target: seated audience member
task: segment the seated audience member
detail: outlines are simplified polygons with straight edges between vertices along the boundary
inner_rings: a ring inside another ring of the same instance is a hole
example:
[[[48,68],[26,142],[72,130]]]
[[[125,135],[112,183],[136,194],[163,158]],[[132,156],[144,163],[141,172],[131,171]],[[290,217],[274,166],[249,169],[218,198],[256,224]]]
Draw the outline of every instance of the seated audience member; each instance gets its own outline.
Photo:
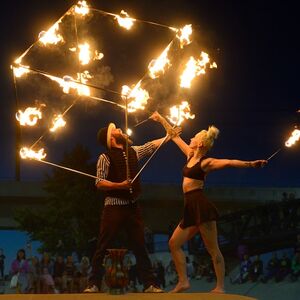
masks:
[[[255,259],[252,263],[250,267],[249,274],[249,278],[252,282],[256,282],[259,278],[259,277],[263,275],[263,264],[262,260],[261,260],[259,255],[257,255]]]
[[[300,274],[300,252],[295,252],[295,253],[292,260],[291,267],[291,279],[292,281],[296,281],[298,278]]]
[[[53,263],[48,253],[46,252],[44,252],[40,262],[40,279],[41,289],[41,293],[46,293],[46,294],[50,293],[54,293],[54,289],[55,289],[54,285],[53,274]]]
[[[241,284],[245,282],[249,279],[249,275],[250,269],[252,263],[248,255],[246,254],[245,253],[242,261],[240,265],[240,267],[239,274],[235,277],[237,278],[231,279],[231,283],[233,284],[238,282],[239,283]]]
[[[53,268],[53,277],[56,291],[61,292],[63,291],[63,276],[65,269],[65,265],[63,256],[59,255],[57,255],[56,258]]]
[[[264,283],[265,283],[269,282],[267,281],[273,278],[278,273],[279,267],[279,262],[277,257],[277,253],[275,251],[272,255],[271,259],[268,262],[266,269],[266,273],[262,279],[260,280]]]
[[[65,267],[64,271],[63,280],[63,288],[64,292],[72,292],[73,290],[74,283],[74,279],[76,275],[76,267],[73,261],[73,259],[71,255],[68,255],[66,259]]]
[[[83,292],[88,283],[88,277],[91,271],[91,267],[89,258],[87,256],[83,256],[81,259],[79,266],[78,264],[79,280],[79,292]]]
[[[40,293],[40,269],[38,257],[34,256],[29,260],[29,293],[33,293],[36,294]]]
[[[26,254],[24,249],[19,249],[17,253],[17,257],[16,258],[12,263],[11,268],[11,272],[13,276],[17,276],[17,283],[15,287],[17,293],[26,293],[28,292],[29,282],[29,265],[27,260],[26,259]]]
[[[283,253],[282,257],[279,262],[279,266],[277,274],[275,276],[275,281],[278,282],[279,282],[285,279],[286,276],[290,273],[291,269],[291,262],[289,258],[287,257],[286,253]]]

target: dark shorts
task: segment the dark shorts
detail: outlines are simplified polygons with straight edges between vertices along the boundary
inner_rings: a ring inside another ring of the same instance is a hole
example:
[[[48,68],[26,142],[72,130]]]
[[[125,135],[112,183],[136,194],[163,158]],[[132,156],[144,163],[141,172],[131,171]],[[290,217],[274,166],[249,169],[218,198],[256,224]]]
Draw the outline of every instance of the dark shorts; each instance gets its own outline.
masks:
[[[184,209],[183,218],[178,226],[183,229],[192,226],[198,226],[203,223],[211,221],[215,221],[219,218],[219,214],[214,204],[209,201],[205,196],[202,189],[197,189],[188,192],[184,194]]]

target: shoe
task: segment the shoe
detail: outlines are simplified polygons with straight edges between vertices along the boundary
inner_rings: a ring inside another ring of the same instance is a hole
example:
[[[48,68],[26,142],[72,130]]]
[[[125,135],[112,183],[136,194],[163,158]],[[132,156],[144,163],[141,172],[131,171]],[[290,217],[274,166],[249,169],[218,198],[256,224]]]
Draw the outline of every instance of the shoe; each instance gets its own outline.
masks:
[[[84,293],[95,293],[99,292],[99,290],[97,286],[95,285],[90,285],[92,286],[88,286],[83,292]]]
[[[144,290],[143,292],[146,293],[164,293],[164,291],[158,287],[154,286],[155,285],[151,285],[145,289]]]

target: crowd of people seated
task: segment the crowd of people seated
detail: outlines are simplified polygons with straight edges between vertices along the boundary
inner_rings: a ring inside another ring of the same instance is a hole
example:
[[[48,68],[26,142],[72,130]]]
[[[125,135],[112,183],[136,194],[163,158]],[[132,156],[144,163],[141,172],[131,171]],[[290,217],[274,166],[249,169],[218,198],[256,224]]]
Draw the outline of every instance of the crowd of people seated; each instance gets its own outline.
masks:
[[[280,282],[286,279],[293,282],[299,279],[300,273],[300,233],[297,237],[298,242],[292,254],[288,255],[286,252],[282,252],[278,258],[277,252],[273,252],[270,259],[266,261],[265,266],[263,260],[257,255],[253,258],[249,258],[248,254],[244,254],[243,258],[240,264],[239,273],[235,277],[231,277],[230,280],[232,284],[238,283],[242,284],[249,281],[252,282],[257,282],[266,283],[271,280],[273,280],[276,282]]]
[[[42,293],[46,294],[51,293],[63,293],[82,292],[86,286],[89,273],[91,267],[89,258],[85,256],[82,257],[79,263],[74,263],[72,254],[65,257],[58,255],[53,259],[47,252],[44,252],[41,258],[34,256],[26,259],[26,254],[24,249],[19,249],[16,258],[11,265],[11,282],[10,287],[15,290],[16,293]]]

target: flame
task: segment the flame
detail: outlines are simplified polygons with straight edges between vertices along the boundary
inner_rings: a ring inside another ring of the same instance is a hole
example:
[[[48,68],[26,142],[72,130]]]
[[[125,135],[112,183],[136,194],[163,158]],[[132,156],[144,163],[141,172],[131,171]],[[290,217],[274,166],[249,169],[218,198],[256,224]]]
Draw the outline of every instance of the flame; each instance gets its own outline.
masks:
[[[189,25],[185,25],[183,28],[178,30],[177,33],[176,37],[180,40],[180,47],[182,48],[186,45],[190,44],[191,43],[190,36],[192,33],[192,26],[190,23]]]
[[[18,67],[11,66],[13,70],[14,76],[19,78],[20,77],[30,72],[29,67],[30,66],[24,66],[22,65]]]
[[[79,55],[79,60],[83,66],[84,65],[85,65],[89,63],[91,58],[90,57],[91,53],[90,51],[90,47],[88,43],[83,43],[85,44],[81,44],[78,46],[80,50]]]
[[[95,51],[94,60],[101,60],[104,56],[104,54],[103,53],[99,53],[97,50]]]
[[[191,86],[191,81],[197,76],[205,73],[206,68],[210,61],[210,59],[207,53],[203,52],[201,52],[201,58],[197,60],[194,57],[190,57],[190,58],[186,65],[184,70],[180,78],[181,79],[180,86],[186,88],[190,88]],[[215,62],[211,64],[210,63],[210,68],[216,68],[217,66]]]
[[[51,132],[55,132],[58,128],[63,127],[65,126],[66,122],[63,118],[64,117],[60,114],[56,116],[55,116],[52,122],[54,126],[49,129]]]
[[[117,20],[120,26],[126,28],[128,31],[132,27],[135,20],[135,19],[129,17],[129,16],[126,11],[122,10],[120,14],[121,15],[115,15],[115,17]]]
[[[285,146],[288,147],[290,147],[296,143],[300,138],[300,130],[296,129],[291,133],[291,135],[287,141],[285,142]]]
[[[132,131],[129,127],[127,130],[127,135],[130,136],[132,135]]]
[[[90,10],[88,5],[86,1],[78,1],[78,3],[75,7],[75,13],[79,15],[84,16],[88,14]]]
[[[40,110],[38,108],[34,107],[27,107],[24,112],[20,110],[16,113],[16,119],[19,121],[20,125],[24,126],[29,125],[27,126],[32,126],[36,125],[37,121],[42,118],[42,114]]]
[[[59,28],[59,23],[62,21],[60,21],[56,23],[46,32],[44,31],[40,32],[39,36],[39,40],[42,44],[46,45],[49,44],[56,44],[60,42],[64,42],[64,41],[63,37],[59,34],[57,32]]]
[[[62,78],[46,74],[43,75],[45,76],[56,82],[63,88],[63,92],[68,94],[70,92],[70,88],[76,90],[78,95],[83,96],[90,96],[90,90],[88,86],[84,85],[88,80],[88,78],[92,78],[92,77],[87,70],[82,73],[77,73],[77,81],[79,81],[83,83],[84,84],[81,84],[73,79],[73,77],[66,75]]]
[[[162,53],[158,58],[151,61],[148,67],[149,71],[149,76],[153,79],[158,77],[160,73],[164,73],[165,70],[164,70],[166,66],[169,67],[171,66],[170,62],[167,56],[172,42],[165,48],[165,49]]]
[[[194,119],[196,115],[192,114],[191,113],[189,104],[187,101],[183,101],[180,105],[177,105],[170,108],[170,116],[167,117],[170,121],[173,124],[178,126],[186,119]]]
[[[149,93],[145,90],[141,88],[141,81],[140,81],[134,86],[133,90],[127,86],[126,85],[122,86],[122,94],[124,98],[133,99],[128,104],[128,112],[134,112],[138,109],[144,110],[142,109],[144,109],[148,99],[149,99]]]
[[[46,153],[45,153],[43,148],[42,148],[39,150],[37,152],[31,149],[26,147],[22,147],[19,152],[22,159],[28,159],[26,158],[33,159],[41,160],[44,159],[46,157]]]

